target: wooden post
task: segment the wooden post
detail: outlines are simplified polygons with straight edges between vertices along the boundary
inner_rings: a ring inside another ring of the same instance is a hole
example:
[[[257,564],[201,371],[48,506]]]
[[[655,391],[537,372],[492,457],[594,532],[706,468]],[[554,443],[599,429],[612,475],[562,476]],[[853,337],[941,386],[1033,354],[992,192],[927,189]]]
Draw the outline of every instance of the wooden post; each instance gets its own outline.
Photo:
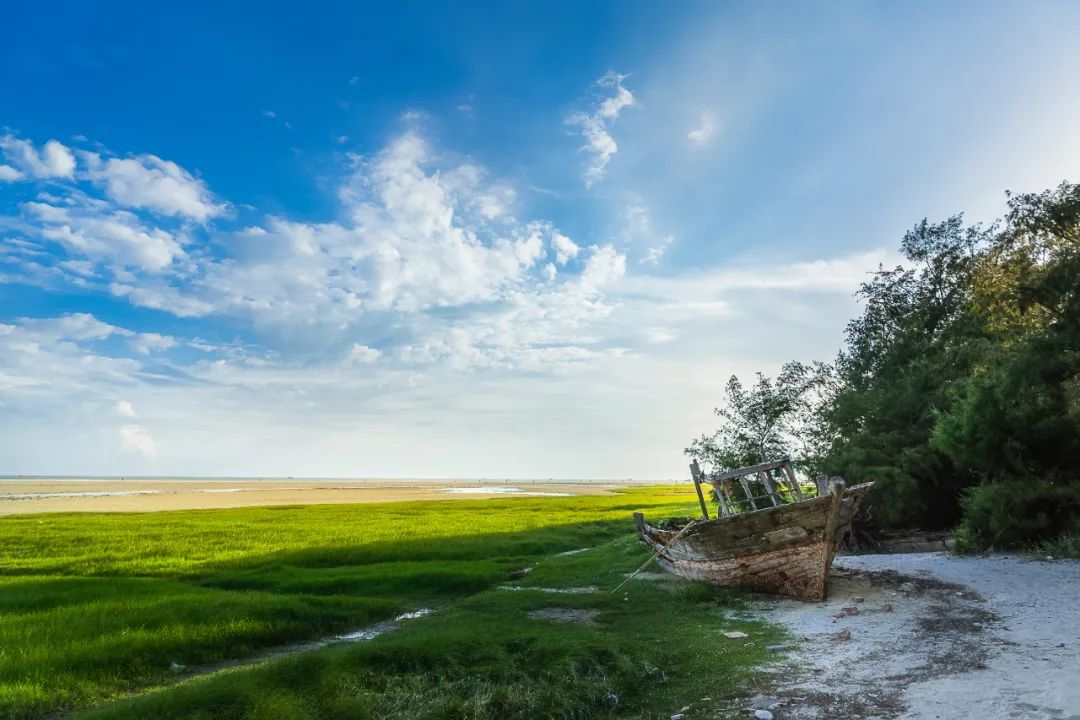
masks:
[[[822,601],[827,597],[828,589],[828,571],[831,566],[838,542],[837,534],[839,517],[842,506],[845,488],[845,481],[840,477],[835,477],[829,487],[830,499],[825,531],[825,546],[823,554],[823,590]]]
[[[762,471],[759,475],[761,478],[773,506],[777,506],[781,504],[771,477],[771,471]]]
[[[725,494],[721,483],[713,483],[713,487],[717,498],[720,512],[719,512],[718,517],[729,517],[734,511],[729,510],[728,503],[725,498]]]
[[[696,459],[690,465],[692,477],[699,501],[700,506],[704,519],[708,520],[709,516],[706,503],[702,491],[700,482],[701,472],[700,468]]]
[[[827,475],[821,475],[816,480],[817,493],[819,497],[825,496],[828,492],[829,484]]]
[[[792,467],[790,461],[785,461],[783,468],[784,472],[787,477],[789,482],[796,497],[800,501],[804,499],[801,489]]]
[[[728,486],[728,481],[719,481],[713,480],[713,486],[718,490],[717,494],[723,504],[726,516],[738,514],[738,510]]]

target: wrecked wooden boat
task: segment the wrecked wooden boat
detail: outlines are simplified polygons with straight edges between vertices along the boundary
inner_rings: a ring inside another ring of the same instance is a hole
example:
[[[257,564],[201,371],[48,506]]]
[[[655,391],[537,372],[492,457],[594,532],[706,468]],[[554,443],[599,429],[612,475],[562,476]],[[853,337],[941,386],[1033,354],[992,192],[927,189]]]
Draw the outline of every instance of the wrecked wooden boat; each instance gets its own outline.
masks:
[[[816,496],[808,497],[800,486],[788,459],[708,475],[701,472],[695,460],[690,468],[704,518],[656,526],[649,524],[639,512],[633,516],[639,537],[657,552],[656,559],[663,569],[685,578],[735,586],[819,602],[827,596],[829,570],[841,538],[873,482],[847,487],[841,477],[818,479]],[[710,518],[701,483],[712,483],[719,509],[719,517]]]

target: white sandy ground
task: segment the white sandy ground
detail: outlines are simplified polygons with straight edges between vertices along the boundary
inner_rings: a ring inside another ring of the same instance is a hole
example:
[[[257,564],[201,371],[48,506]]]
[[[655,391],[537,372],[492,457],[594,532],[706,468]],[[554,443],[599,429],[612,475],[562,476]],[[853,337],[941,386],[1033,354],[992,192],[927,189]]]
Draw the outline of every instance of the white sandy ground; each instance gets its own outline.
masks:
[[[754,710],[769,710],[777,720],[811,718],[900,718],[904,719],[967,718],[1015,720],[1080,720],[1080,563],[1073,561],[1038,561],[1012,556],[952,557],[942,553],[837,557],[829,599],[823,603],[759,600],[749,613],[786,627],[797,642],[760,688],[762,694],[747,702],[736,717],[754,717]]]

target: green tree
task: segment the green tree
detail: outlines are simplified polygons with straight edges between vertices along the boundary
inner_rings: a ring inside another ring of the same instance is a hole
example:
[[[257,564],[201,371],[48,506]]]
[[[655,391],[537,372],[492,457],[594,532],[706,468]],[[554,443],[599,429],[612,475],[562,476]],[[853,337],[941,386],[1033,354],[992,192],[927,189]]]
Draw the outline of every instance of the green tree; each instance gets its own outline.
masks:
[[[753,386],[747,389],[735,375],[731,376],[726,387],[726,403],[713,411],[722,421],[717,431],[694,440],[684,452],[713,470],[726,470],[796,455],[801,446],[800,437],[803,424],[813,411],[813,391],[818,380],[814,367],[795,362],[785,364],[775,381],[759,372]]]
[[[858,291],[865,304],[864,313],[848,324],[845,347],[836,361],[837,390],[823,409],[823,426],[830,436],[819,464],[853,482],[876,481],[877,485],[870,503],[876,523],[885,526],[946,527],[958,520],[960,491],[972,482],[971,475],[951,462],[948,456],[931,447],[929,441],[938,412],[949,405],[952,385],[966,378],[982,343],[982,330],[967,311],[971,296],[970,276],[993,230],[964,226],[961,215],[937,224],[923,221],[905,235],[900,247],[909,266],[880,270]]]
[[[1006,227],[982,259],[973,280],[972,314],[980,318],[991,333],[991,340],[970,375],[956,388],[954,404],[938,415],[930,444],[960,466],[971,468],[982,479],[991,481],[1013,479],[1068,482],[1076,480],[1076,469],[1080,464],[1080,416],[1077,394],[1080,383],[1080,186],[1063,184],[1053,191],[1010,197]]]

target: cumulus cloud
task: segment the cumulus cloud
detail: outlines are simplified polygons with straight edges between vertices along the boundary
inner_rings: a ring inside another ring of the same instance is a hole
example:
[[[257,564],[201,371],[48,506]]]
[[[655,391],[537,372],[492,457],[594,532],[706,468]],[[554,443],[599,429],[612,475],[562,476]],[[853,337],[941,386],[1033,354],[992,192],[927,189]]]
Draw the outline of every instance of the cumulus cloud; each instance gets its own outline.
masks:
[[[103,161],[98,155],[87,153],[88,175],[92,182],[103,187],[107,197],[121,206],[145,209],[168,216],[174,216],[199,222],[204,222],[225,212],[227,206],[216,201],[204,182],[176,164],[153,155],[141,155],[130,158],[110,158]]]
[[[552,246],[556,254],[556,260],[560,265],[564,265],[571,259],[577,256],[580,250],[579,246],[568,237],[556,231],[552,233],[551,240]]]
[[[144,355],[148,355],[152,353],[164,351],[174,347],[178,344],[177,340],[173,337],[157,333],[150,332],[148,333],[137,333],[130,339],[130,343],[133,349],[138,353]]]
[[[354,343],[349,353],[349,362],[354,365],[360,365],[371,364],[377,362],[383,354],[380,350],[358,343]]]
[[[687,134],[687,138],[694,144],[701,146],[706,145],[712,138],[717,130],[716,121],[711,112],[703,112],[700,117],[698,127],[692,130]]]
[[[806,318],[784,329],[783,321],[804,304],[801,292],[831,293],[838,303],[849,303],[852,289],[883,256],[826,258],[784,265],[745,265],[650,276],[648,265],[661,258],[671,236],[657,232],[641,198],[623,198],[625,212],[592,243],[572,239],[549,220],[529,218],[513,187],[474,162],[433,147],[418,131],[406,131],[369,156],[351,158],[338,183],[338,210],[326,223],[257,214],[246,228],[183,209],[172,213],[152,197],[111,189],[105,176],[110,158],[82,153],[73,178],[55,178],[12,218],[1,218],[0,279],[45,277],[56,289],[103,295],[180,317],[218,317],[198,323],[201,336],[190,336],[191,321],[169,323],[167,332],[146,332],[142,313],[139,330],[122,328],[86,313],[9,320],[0,325],[0,404],[8,417],[38,418],[41,438],[66,421],[66,436],[85,434],[78,458],[100,453],[103,468],[158,458],[176,470],[217,471],[204,457],[181,448],[203,447],[220,427],[251,433],[258,449],[283,426],[318,445],[340,427],[353,444],[357,435],[381,439],[386,417],[419,417],[414,435],[393,423],[401,447],[414,447],[417,437],[450,436],[459,417],[490,418],[496,435],[526,416],[541,426],[565,427],[565,418],[600,408],[654,401],[658,383],[694,385],[692,398],[729,366],[720,339],[736,334],[752,344],[765,312],[778,323],[768,334],[791,333],[795,343],[807,342]],[[228,207],[187,171],[170,176],[199,183],[201,202]],[[613,119],[626,104],[616,91],[596,115]],[[129,158],[144,170],[171,173],[142,155]],[[692,337],[701,363],[680,344]],[[102,409],[110,441],[101,443]],[[678,373],[661,359],[679,356]],[[153,423],[135,411],[154,407]]]
[[[146,459],[153,460],[157,455],[157,443],[146,428],[142,425],[128,424],[119,428],[118,433],[122,451],[138,455]]]
[[[115,209],[101,202],[75,195],[71,199],[72,204],[64,205],[33,201],[22,205],[23,214],[30,228],[44,239],[60,244],[71,254],[97,261],[103,260],[121,267],[130,266],[153,272],[161,271],[184,254],[181,245],[171,233],[146,224],[131,212]]]
[[[11,166],[4,164],[0,164],[0,181],[7,182],[13,182],[23,178],[23,173]]]
[[[481,173],[468,165],[439,170],[428,167],[432,160],[427,143],[415,133],[405,133],[369,161],[360,159],[339,193],[348,223],[299,223],[272,217],[262,226],[245,229],[227,238],[230,261],[207,265],[204,279],[198,283],[204,300],[221,311],[253,315],[273,324],[307,323],[316,316],[329,324],[349,326],[366,312],[419,312],[427,309],[496,301],[534,271],[556,229],[545,223],[520,223],[509,219],[497,229],[487,226],[487,221],[503,215],[492,208],[493,199],[507,196],[483,183]]]
[[[604,91],[610,93],[589,112],[573,112],[566,119],[567,124],[578,127],[585,141],[582,150],[593,156],[584,173],[586,187],[591,187],[606,175],[607,167],[611,159],[618,151],[618,145],[610,133],[610,128],[623,110],[634,106],[636,101],[632,93],[622,84],[628,76],[615,73],[608,73],[595,84]]]
[[[7,134],[0,137],[0,148],[9,165],[0,166],[0,179],[11,181],[25,178],[32,179],[71,178],[74,174],[76,166],[75,157],[70,149],[56,140],[48,140],[40,150],[35,149],[31,142]]]
[[[102,340],[114,335],[129,336],[134,334],[127,330],[101,321],[90,313],[72,313],[51,318],[20,318],[20,329],[43,342]]]

